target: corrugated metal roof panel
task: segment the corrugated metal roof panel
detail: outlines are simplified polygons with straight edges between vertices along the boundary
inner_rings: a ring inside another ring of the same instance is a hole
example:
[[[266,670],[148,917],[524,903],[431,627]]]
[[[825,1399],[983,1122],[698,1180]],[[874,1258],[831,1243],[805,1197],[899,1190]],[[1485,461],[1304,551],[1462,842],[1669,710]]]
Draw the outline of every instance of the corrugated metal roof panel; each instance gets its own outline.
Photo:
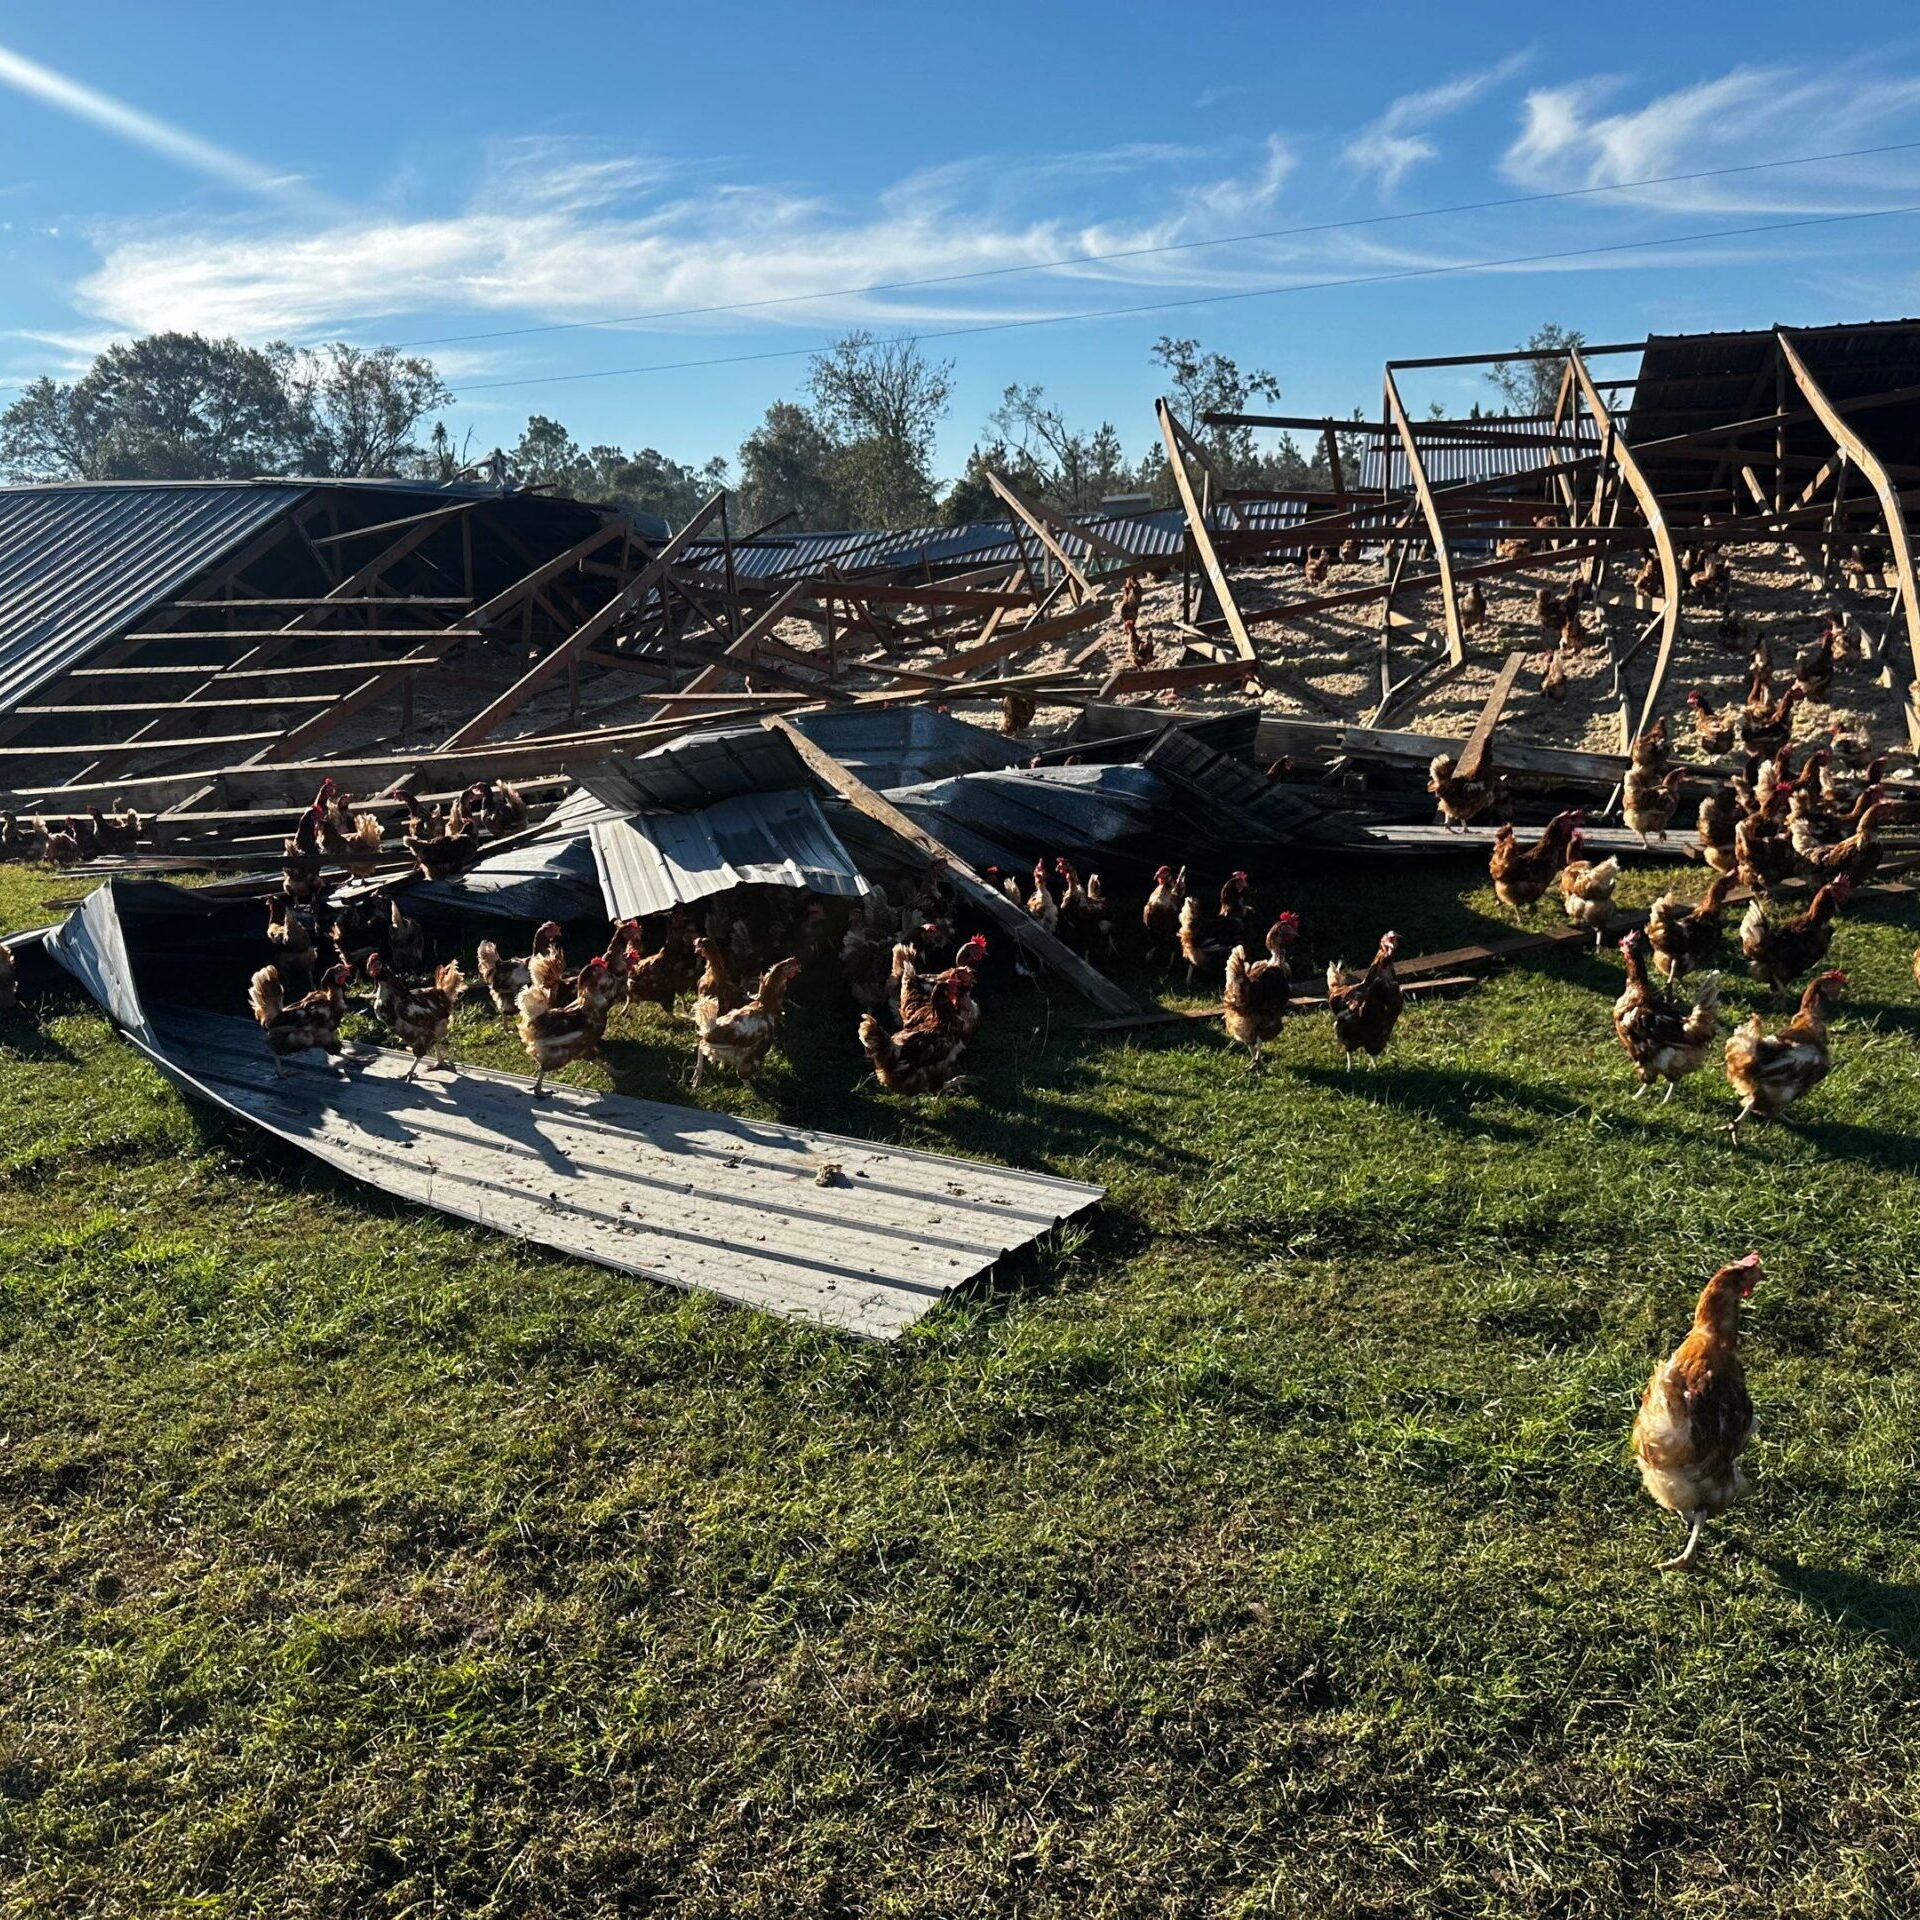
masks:
[[[1550,420],[1487,419],[1479,424],[1466,419],[1414,423],[1423,469],[1434,487],[1514,477],[1562,458],[1575,458],[1598,449],[1599,437],[1593,422],[1583,414],[1578,421],[1555,428]],[[1387,444],[1372,439],[1363,454],[1356,490],[1377,493],[1384,485],[1397,493],[1411,488],[1411,475],[1403,449],[1397,439]],[[1475,424],[1485,429],[1483,437],[1472,434]]]
[[[593,824],[588,830],[607,908],[615,920],[651,915],[743,885],[780,886],[854,898],[869,888],[808,790],[792,789],[772,793],[737,796],[691,813],[640,815],[626,821]]]
[[[169,485],[133,484],[0,488],[0,712],[6,711],[171,596],[304,497],[308,489],[298,485],[220,484]]]

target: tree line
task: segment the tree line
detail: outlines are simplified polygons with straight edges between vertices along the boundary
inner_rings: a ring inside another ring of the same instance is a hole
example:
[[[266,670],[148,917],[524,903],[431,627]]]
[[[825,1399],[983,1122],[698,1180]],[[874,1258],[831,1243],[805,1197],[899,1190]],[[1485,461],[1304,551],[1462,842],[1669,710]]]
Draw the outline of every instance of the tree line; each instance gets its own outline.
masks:
[[[1116,495],[1143,495],[1160,507],[1176,498],[1164,448],[1130,459],[1112,422],[1076,427],[1039,385],[1008,385],[955,479],[943,484],[933,469],[936,432],[952,407],[953,362],[929,359],[914,340],[883,340],[858,330],[811,358],[802,395],[775,401],[729,462],[719,455],[693,467],[651,448],[581,447],[560,421],[536,414],[500,458],[505,474],[524,483],[682,524],[716,488],[733,486],[737,531],[882,528],[1005,517],[985,477],[995,471],[1026,496],[1066,513],[1087,510]],[[430,360],[387,346],[256,347],[172,331],[109,347],[78,380],[36,379],[0,415],[0,469],[15,480],[222,480],[269,475],[450,480],[475,467],[470,443],[458,446],[439,415],[455,398]],[[1253,429],[1207,425],[1205,417],[1280,399],[1278,379],[1187,339],[1163,336],[1149,352],[1171,407],[1231,487],[1279,490],[1326,487],[1332,479],[1319,441],[1305,453],[1289,435],[1261,442]],[[1547,375],[1537,364],[1517,363],[1491,376],[1504,398],[1530,401]],[[1363,442],[1340,435],[1343,470],[1353,480]],[[1529,345],[1578,344],[1579,336],[1549,325]]]

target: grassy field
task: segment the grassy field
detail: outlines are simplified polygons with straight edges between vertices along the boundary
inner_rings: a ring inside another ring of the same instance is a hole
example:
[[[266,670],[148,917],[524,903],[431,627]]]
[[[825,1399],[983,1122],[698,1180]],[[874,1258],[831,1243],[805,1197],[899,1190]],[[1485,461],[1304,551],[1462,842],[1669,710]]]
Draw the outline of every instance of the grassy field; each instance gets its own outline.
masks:
[[[1094,1222],[887,1349],[852,1344],[559,1260],[388,1203],[186,1105],[69,993],[0,1021],[0,1911],[8,1915],[1601,1915],[1854,1916],[1911,1912],[1920,1860],[1920,1212],[1914,899],[1862,900],[1834,948],[1853,978],[1830,1079],[1795,1125],[1727,1145],[1731,1092],[1715,1070],[1662,1107],[1639,1103],[1608,1025],[1618,954],[1520,962],[1458,1000],[1415,1004],[1379,1073],[1345,1075],[1324,1017],[1300,1017],[1255,1078],[1213,1029],[1089,1037],[1076,1002],[994,974],[969,1092],[917,1110],[861,1088],[850,1013],[832,978],[803,978],[788,1049],[755,1095],[717,1088],[712,1102],[1106,1181]],[[1680,1530],[1642,1498],[1624,1448],[1637,1391],[1712,1268],[1757,1245],[1769,1272],[1749,1314],[1756,1489],[1691,1577],[1652,1573]],[[1308,962],[1362,957],[1389,918],[1419,952],[1505,923],[1471,866],[1385,882],[1309,880],[1259,896],[1302,913]],[[686,1100],[686,1027],[637,1019],[607,1051],[622,1090]],[[522,1060],[477,1008],[457,1030],[467,1058]],[[0,874],[0,920],[32,921],[43,876]]]

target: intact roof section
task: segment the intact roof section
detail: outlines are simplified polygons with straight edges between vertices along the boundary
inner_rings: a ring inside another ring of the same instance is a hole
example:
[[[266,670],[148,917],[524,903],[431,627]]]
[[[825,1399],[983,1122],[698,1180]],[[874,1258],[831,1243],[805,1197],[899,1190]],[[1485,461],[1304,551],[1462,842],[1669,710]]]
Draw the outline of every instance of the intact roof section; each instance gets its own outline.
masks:
[[[306,496],[304,485],[95,484],[0,489],[0,712],[5,712],[182,589]]]

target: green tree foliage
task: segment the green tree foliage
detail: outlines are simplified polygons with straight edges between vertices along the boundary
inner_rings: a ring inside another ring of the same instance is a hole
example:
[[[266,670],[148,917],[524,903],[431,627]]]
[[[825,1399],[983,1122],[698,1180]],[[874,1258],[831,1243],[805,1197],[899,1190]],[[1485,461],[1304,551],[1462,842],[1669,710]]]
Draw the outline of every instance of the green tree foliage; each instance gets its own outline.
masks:
[[[289,357],[284,376],[296,418],[301,472],[338,477],[387,477],[420,470],[429,453],[415,438],[424,422],[454,398],[430,361],[402,354],[393,347],[362,349],[338,342]]]
[[[838,447],[833,437],[809,409],[790,401],[776,401],[739,449],[741,529],[748,530],[778,521],[791,531],[832,529],[844,524],[835,469]]]
[[[291,355],[282,347],[259,349],[185,333],[164,333],[108,348],[78,382],[33,381],[0,416],[0,461],[14,477],[29,479],[229,479],[290,470],[300,435],[300,416],[287,379]]]
[[[1498,361],[1488,370],[1487,379],[1501,396],[1506,412],[1533,417],[1552,415],[1563,373],[1562,358]],[[1563,356],[1569,351],[1587,343],[1585,333],[1549,321],[1536,329],[1524,344],[1525,351]]]
[[[515,479],[579,499],[661,517],[674,527],[685,523],[713,492],[726,484],[726,462],[716,456],[699,469],[688,467],[649,447],[629,453],[614,445],[598,445],[582,450],[559,421],[537,415],[530,417],[517,443],[508,453],[508,466]]]

